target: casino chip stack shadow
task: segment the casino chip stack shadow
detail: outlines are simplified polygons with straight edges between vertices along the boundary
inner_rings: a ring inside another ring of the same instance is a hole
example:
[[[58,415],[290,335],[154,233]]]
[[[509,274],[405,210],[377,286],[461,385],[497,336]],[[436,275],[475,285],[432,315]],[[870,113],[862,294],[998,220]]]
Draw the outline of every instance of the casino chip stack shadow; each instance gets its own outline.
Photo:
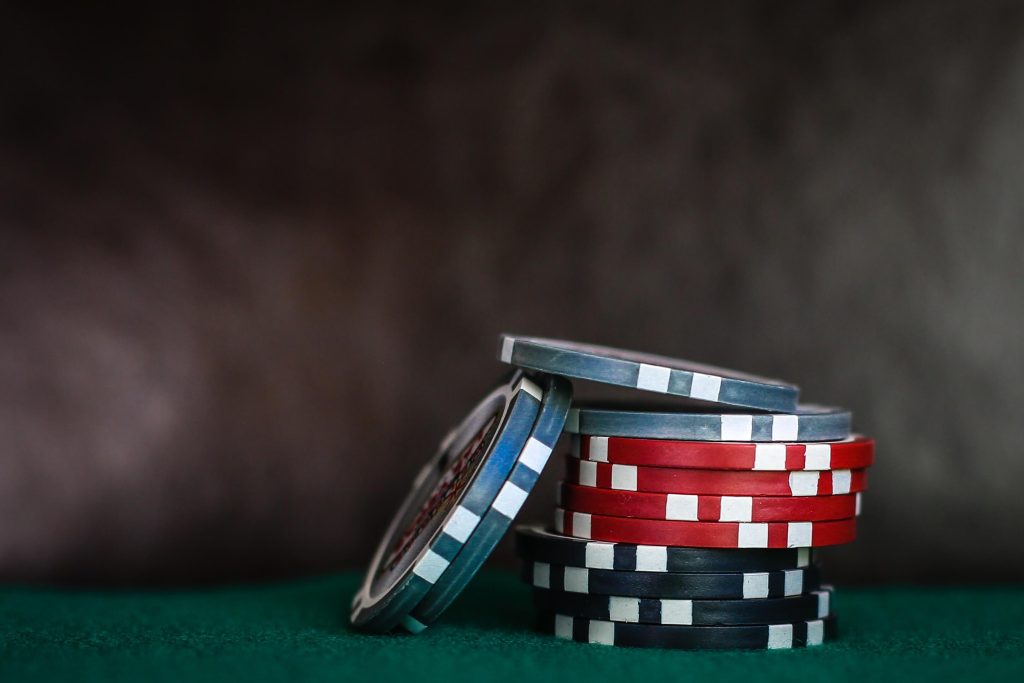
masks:
[[[824,584],[812,548],[852,542],[874,447],[873,440],[850,433],[851,413],[840,409],[798,404],[798,388],[786,383],[675,359],[567,341],[502,335],[499,355],[516,369],[444,438],[433,458],[422,469],[377,550],[362,587],[352,602],[351,622],[358,628],[382,633],[398,628],[417,634],[435,621],[467,584],[508,529],[535,484],[563,430],[573,435],[551,528],[529,524],[515,529],[517,554],[524,560],[522,577],[532,588],[540,629],[560,638],[605,645],[686,649],[777,649],[819,645],[837,636],[837,620],[831,609],[832,588]],[[570,378],[635,389],[636,401],[614,405],[574,405]],[[644,394],[676,396],[676,404],[645,407]]]

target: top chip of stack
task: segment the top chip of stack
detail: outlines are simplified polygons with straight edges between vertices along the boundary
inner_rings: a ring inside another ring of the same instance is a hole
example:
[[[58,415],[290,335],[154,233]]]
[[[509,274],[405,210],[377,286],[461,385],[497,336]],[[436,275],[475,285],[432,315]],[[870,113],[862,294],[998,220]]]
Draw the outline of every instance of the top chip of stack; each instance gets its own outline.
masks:
[[[772,379],[745,374],[726,369],[645,353],[567,341],[501,334],[499,356],[501,361],[519,367],[557,375],[646,391],[695,399],[715,404],[781,412],[794,412],[797,408],[799,390],[796,386]]]

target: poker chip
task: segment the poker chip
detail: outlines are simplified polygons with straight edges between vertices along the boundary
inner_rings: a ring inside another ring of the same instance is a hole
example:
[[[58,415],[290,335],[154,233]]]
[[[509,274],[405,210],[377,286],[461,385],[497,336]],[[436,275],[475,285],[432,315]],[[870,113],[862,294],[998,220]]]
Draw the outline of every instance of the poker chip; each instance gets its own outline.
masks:
[[[525,560],[565,566],[632,572],[711,573],[735,573],[772,571],[807,568],[814,559],[811,548],[777,549],[726,549],[627,544],[580,539],[546,531],[540,525],[521,525],[516,528],[516,554]]]
[[[820,619],[830,616],[831,590],[825,589],[788,597],[738,600],[701,600],[603,595],[565,592],[536,588],[534,592],[534,602],[540,612],[567,614],[582,618],[616,622],[695,626],[724,625],[768,624]]]
[[[776,548],[819,547],[852,542],[856,533],[856,518],[815,522],[703,522],[671,521],[617,517],[568,511],[555,508],[555,531],[579,538],[628,543],[721,548]]]
[[[813,566],[801,569],[767,572],[733,573],[700,573],[688,574],[611,571],[572,567],[535,562],[525,562],[520,577],[534,588],[570,593],[660,598],[697,599],[724,599],[741,600],[775,598],[802,595],[821,588],[818,569]]]
[[[783,472],[683,469],[611,464],[581,460],[570,456],[566,458],[566,481],[586,487],[595,487],[624,491],[641,491],[653,493],[734,496],[828,496],[848,494],[863,491],[867,483],[866,470],[787,471]]]
[[[844,440],[850,436],[851,414],[842,409],[802,404],[792,412],[781,414],[748,413],[717,408],[705,410],[690,409],[685,412],[669,412],[662,410],[627,410],[593,406],[579,406],[570,411],[566,425],[566,432],[583,435],[705,441],[754,442],[811,442]]]
[[[436,620],[458,595],[479,569],[506,532],[529,493],[533,488],[562,430],[572,397],[572,387],[565,379],[550,375],[545,378],[544,394],[539,416],[530,434],[527,446],[522,450],[514,467],[494,504],[480,519],[463,548],[447,567],[422,600],[401,623],[407,630],[418,632]]]
[[[375,554],[363,584],[353,601],[350,618],[353,626],[374,631],[390,631],[416,606],[441,576],[469,538],[479,521],[499,498],[511,472],[528,442],[531,431],[539,413],[542,396],[541,388],[520,372],[514,372],[510,378],[481,401],[463,422],[445,437],[435,455],[420,471],[409,494],[393,519]]]
[[[861,469],[871,466],[874,459],[874,441],[857,434],[843,441],[811,443],[754,443],[671,440],[578,435],[573,437],[573,454],[586,460],[616,464],[696,469],[772,471],[805,470]]]
[[[619,491],[574,485],[563,482],[559,490],[558,506],[568,511],[603,515],[662,520],[693,521],[736,522],[817,521],[851,518],[859,514],[860,494],[806,497],[734,496],[646,493],[630,491]]]
[[[721,368],[645,353],[575,342],[504,334],[500,339],[499,360],[516,366],[557,375],[647,391],[691,398],[713,403],[780,412],[791,412],[796,410],[799,387],[776,380],[759,377]]]
[[[540,630],[554,634],[558,638],[593,644],[648,648],[687,649],[787,649],[820,645],[838,636],[836,617],[797,622],[765,625],[691,626],[659,625],[615,622],[581,618],[563,614],[541,613],[537,621]]]
[[[536,337],[501,335],[498,359],[516,368],[449,433],[418,474],[376,550],[364,580],[352,602],[350,621],[362,631],[422,633],[438,620],[479,571],[511,525],[539,479],[563,432],[572,436],[563,479],[557,486],[553,526],[519,525],[515,532],[515,547],[542,629],[564,639],[618,646],[681,649],[774,649],[819,645],[838,635],[831,588],[823,586],[814,548],[852,542],[876,448],[873,439],[852,433],[848,410],[798,403],[799,391],[793,384],[652,354]],[[570,377],[625,388],[618,404],[575,404]],[[652,394],[667,395],[653,404]]]

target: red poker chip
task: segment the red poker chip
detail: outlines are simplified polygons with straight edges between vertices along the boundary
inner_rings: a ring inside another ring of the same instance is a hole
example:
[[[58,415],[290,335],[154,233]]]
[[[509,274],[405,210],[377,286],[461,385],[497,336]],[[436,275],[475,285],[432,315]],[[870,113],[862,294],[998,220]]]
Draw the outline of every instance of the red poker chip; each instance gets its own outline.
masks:
[[[555,508],[555,531],[571,537],[610,542],[649,545],[702,547],[709,548],[777,548],[816,547],[848,543],[855,539],[856,532],[856,518],[829,521],[811,522],[759,522],[751,523],[670,521],[616,517],[569,511]]]
[[[841,495],[863,491],[867,482],[866,470],[843,470],[775,472],[687,469],[636,466],[594,462],[567,456],[566,481],[582,486],[627,491],[682,494],[740,496],[822,496]]]
[[[864,469],[874,462],[874,440],[861,436],[855,436],[843,441],[814,443],[757,443],[690,441],[597,436],[580,436],[573,439],[574,454],[585,460],[618,464],[695,469],[747,470],[760,471]]]
[[[613,490],[580,486],[562,482],[559,492],[559,506],[569,511],[619,517],[680,521],[737,522],[816,521],[845,519],[859,515],[860,509],[860,494],[806,497],[762,497],[651,493]]]

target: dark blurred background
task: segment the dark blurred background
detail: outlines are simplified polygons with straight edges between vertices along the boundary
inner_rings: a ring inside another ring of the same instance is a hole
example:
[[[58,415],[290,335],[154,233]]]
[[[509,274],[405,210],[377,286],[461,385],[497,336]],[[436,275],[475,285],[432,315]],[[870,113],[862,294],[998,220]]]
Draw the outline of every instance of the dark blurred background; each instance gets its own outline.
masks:
[[[101,13],[49,14],[4,4],[0,19],[0,578],[86,582],[179,582],[248,579],[362,568],[412,477],[442,434],[499,378],[495,336],[505,330],[607,343],[687,357],[795,381],[809,400],[848,406],[879,448],[857,543],[829,553],[831,578],[851,583],[1021,580],[1024,459],[1024,6],[1014,2],[517,3],[500,6],[391,4],[271,13],[135,4]],[[555,464],[522,518],[547,520],[560,464]]]

